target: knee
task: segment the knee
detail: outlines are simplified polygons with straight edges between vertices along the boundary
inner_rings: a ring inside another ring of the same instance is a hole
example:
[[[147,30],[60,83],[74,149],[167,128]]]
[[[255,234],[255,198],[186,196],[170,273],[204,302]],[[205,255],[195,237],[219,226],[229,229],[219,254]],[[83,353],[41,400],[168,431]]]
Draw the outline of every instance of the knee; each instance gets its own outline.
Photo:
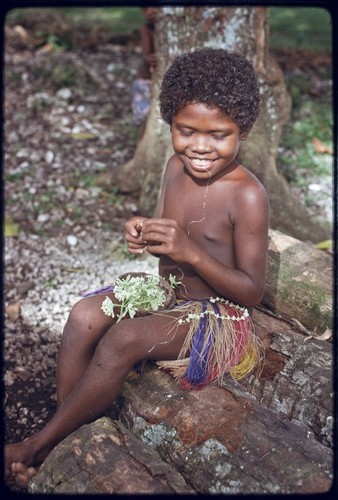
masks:
[[[90,336],[94,328],[95,323],[95,319],[94,314],[92,310],[88,305],[85,300],[81,300],[73,306],[66,323],[64,329],[63,333],[63,337],[70,341],[73,338],[79,342],[79,337],[82,339],[86,338],[86,336]]]
[[[140,357],[140,337],[139,333],[135,327],[135,321],[126,319],[121,322],[117,323],[109,329],[107,333],[102,337],[97,347],[97,353],[103,355],[111,355],[111,353],[120,357],[121,360],[125,358],[138,360]]]

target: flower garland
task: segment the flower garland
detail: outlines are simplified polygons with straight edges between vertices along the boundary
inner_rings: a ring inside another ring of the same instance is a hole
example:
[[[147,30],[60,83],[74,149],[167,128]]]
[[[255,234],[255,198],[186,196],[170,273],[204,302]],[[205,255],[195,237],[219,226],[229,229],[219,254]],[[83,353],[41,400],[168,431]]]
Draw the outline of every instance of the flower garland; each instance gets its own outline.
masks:
[[[243,321],[249,317],[249,313],[247,308],[245,307],[234,304],[228,300],[219,297],[213,298],[208,298],[209,302],[214,303],[219,302],[232,308],[242,312],[242,316],[238,316],[227,314],[219,314],[214,312],[214,310],[210,310],[208,309],[200,313],[189,313],[186,318],[181,318],[177,321],[180,325],[190,323],[190,321],[203,318],[206,315],[211,315],[219,319],[224,320],[238,321]]]

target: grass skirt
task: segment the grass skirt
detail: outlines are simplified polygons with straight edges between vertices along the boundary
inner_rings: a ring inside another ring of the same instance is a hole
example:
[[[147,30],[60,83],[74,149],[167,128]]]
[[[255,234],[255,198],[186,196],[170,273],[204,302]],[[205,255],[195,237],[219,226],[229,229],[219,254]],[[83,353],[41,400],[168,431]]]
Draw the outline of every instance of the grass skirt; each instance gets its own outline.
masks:
[[[184,390],[198,389],[215,380],[220,384],[224,375],[228,374],[236,380],[242,379],[255,369],[260,369],[263,358],[263,349],[260,339],[255,335],[253,325],[247,309],[222,298],[208,298],[208,299],[189,301],[181,301],[172,308],[159,312],[149,311],[149,314],[166,314],[166,312],[174,310],[179,313],[177,320],[178,325],[189,324],[189,329],[177,360],[157,361],[157,365],[167,371],[178,380]],[[82,294],[83,298],[114,291],[114,286],[112,285]],[[141,361],[134,366],[134,372],[138,373],[142,371],[143,362]]]
[[[263,351],[261,341],[254,333],[253,324],[246,308],[234,304],[224,299],[217,298],[198,301],[188,301],[178,305],[174,309],[180,311],[179,324],[189,324],[189,329],[177,360],[159,361],[157,365],[166,370],[179,381],[182,388],[186,390],[200,388],[215,380],[220,383],[224,375],[228,374],[237,380],[243,378],[255,368],[259,368],[263,357]]]

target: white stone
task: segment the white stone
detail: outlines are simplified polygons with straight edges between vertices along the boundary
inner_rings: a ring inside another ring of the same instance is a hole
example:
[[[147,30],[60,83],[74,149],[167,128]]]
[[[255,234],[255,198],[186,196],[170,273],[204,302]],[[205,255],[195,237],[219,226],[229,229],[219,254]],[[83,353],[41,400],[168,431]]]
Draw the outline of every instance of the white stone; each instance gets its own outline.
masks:
[[[42,223],[46,222],[50,218],[49,214],[45,214],[43,213],[38,215],[37,220],[38,223]]]
[[[57,97],[58,97],[65,100],[69,100],[71,98],[72,94],[71,90],[68,88],[60,88],[57,93]]]
[[[67,241],[68,245],[72,246],[76,246],[78,242],[78,238],[76,236],[72,235],[68,235],[67,237]]]

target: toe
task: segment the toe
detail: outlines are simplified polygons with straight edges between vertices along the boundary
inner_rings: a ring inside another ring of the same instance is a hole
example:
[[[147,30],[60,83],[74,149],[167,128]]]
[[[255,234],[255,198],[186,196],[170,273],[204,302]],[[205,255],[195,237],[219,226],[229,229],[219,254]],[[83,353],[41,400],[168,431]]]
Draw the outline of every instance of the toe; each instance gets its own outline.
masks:
[[[13,474],[16,485],[22,488],[27,488],[30,481],[35,474],[36,476],[37,470],[33,467],[28,467],[23,463],[18,462],[14,462],[11,466],[12,476]]]
[[[34,467],[28,467],[27,472],[27,476],[29,479],[29,480],[33,478],[37,473],[38,469]]]
[[[16,485],[22,488],[27,488],[30,480],[25,474],[18,473],[15,478]]]

